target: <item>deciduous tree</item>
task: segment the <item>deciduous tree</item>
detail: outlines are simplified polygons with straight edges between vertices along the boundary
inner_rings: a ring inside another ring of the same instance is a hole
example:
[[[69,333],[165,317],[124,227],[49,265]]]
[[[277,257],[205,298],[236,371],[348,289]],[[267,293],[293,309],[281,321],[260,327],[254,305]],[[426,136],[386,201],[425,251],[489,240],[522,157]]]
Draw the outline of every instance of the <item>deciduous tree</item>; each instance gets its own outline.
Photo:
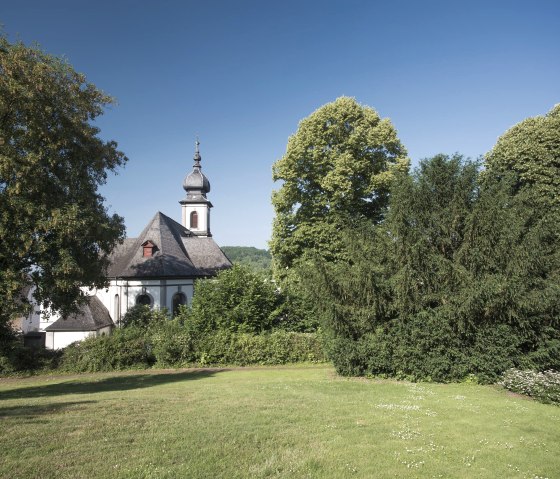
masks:
[[[535,199],[545,206],[560,207],[560,103],[551,109],[546,115],[528,118],[514,126],[503,134],[486,158],[488,173],[493,174],[500,174],[514,171],[517,177],[517,189],[531,189]]]
[[[99,129],[92,123],[114,100],[89,83],[66,62],[45,53],[36,47],[28,47],[21,43],[10,43],[4,36],[0,39],[0,320],[7,321],[13,314],[21,314],[28,305],[20,295],[23,285],[33,283],[37,286],[36,299],[64,313],[71,311],[81,296],[80,286],[100,287],[104,285],[108,254],[124,234],[123,220],[119,216],[108,214],[97,188],[106,181],[108,172],[113,172],[127,161],[114,142],[99,138]]]
[[[388,119],[381,119],[374,109],[358,104],[354,98],[342,97],[325,105],[300,122],[297,132],[289,139],[285,155],[273,165],[273,180],[282,182],[280,189],[274,192],[272,199],[276,214],[270,246],[276,273],[292,265],[307,251],[314,251],[326,258],[335,258],[343,254],[344,247],[337,233],[350,222],[364,218],[377,222],[382,218],[388,197],[389,185],[396,171],[408,171],[409,163],[405,149],[397,137],[396,131]]]

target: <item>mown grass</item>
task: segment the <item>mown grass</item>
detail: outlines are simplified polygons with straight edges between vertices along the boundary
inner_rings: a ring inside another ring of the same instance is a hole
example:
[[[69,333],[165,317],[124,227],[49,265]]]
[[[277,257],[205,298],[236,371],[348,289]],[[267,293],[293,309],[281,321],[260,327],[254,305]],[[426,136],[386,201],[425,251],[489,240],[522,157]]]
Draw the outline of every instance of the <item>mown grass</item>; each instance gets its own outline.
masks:
[[[560,408],[531,401],[493,387],[462,384],[448,385],[338,378],[329,367],[310,368],[158,371],[93,374],[65,377],[0,380],[0,477],[13,478],[262,478],[267,477],[314,478],[560,478]]]

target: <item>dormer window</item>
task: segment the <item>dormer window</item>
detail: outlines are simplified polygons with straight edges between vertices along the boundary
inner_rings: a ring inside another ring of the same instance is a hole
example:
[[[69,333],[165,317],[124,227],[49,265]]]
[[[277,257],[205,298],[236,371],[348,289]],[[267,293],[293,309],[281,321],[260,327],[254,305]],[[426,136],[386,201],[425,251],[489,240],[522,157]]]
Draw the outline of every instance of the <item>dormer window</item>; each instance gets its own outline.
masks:
[[[190,215],[190,228],[197,229],[198,227],[198,214],[196,211],[192,211]]]
[[[148,240],[142,244],[143,250],[143,257],[152,257],[158,249],[156,245],[152,242]]]

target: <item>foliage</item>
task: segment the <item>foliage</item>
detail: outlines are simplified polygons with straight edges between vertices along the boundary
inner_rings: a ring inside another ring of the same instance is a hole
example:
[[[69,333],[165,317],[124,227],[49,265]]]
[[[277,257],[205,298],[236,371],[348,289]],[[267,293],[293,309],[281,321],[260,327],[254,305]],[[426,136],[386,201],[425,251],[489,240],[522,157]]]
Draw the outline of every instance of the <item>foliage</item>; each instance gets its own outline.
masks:
[[[263,278],[242,265],[235,265],[230,269],[221,271],[215,279],[198,281],[195,286],[195,292],[187,320],[191,328],[200,332],[206,332],[218,330],[226,330],[232,332],[258,333],[272,329],[277,320],[278,310],[281,301],[281,297],[274,283]],[[183,315],[178,316],[184,319]]]
[[[150,338],[152,346],[152,351],[157,365],[168,367],[177,367],[186,366],[195,362],[197,357],[200,355],[198,351],[200,347],[196,340],[197,336],[187,328],[182,325],[179,320],[175,319],[161,323],[151,331]]]
[[[9,325],[0,323],[0,376],[27,374],[51,370],[57,367],[61,352],[49,350],[42,348],[33,348],[24,346],[22,339],[19,334],[16,334]]]
[[[228,258],[235,264],[239,264],[247,267],[253,271],[266,273],[270,270],[271,264],[271,255],[268,250],[260,249],[254,247],[234,246],[225,246],[221,248]]]
[[[493,174],[502,174],[506,172],[515,172],[515,186],[516,190],[530,189],[535,200],[545,207],[553,206],[560,207],[560,103],[551,109],[546,115],[528,118],[514,126],[501,136],[492,150],[486,157],[487,170]]]
[[[153,309],[147,305],[136,305],[129,309],[122,319],[121,324],[124,327],[152,328],[169,320],[169,314],[166,308],[160,309]]]
[[[63,352],[60,369],[64,371],[79,372],[109,371],[150,367],[154,365],[162,367],[211,366],[228,365],[275,365],[302,362],[320,362],[325,361],[321,339],[317,334],[289,332],[280,330],[262,334],[242,333],[234,333],[223,330],[200,335],[193,332],[176,320],[171,320],[151,329],[142,328],[131,326],[126,328],[118,329],[110,336],[92,337],[69,346]]]
[[[323,351],[322,343],[319,336],[313,333],[300,333],[278,330],[268,333],[259,334],[239,333],[233,333],[223,330],[203,336],[197,346],[195,363],[202,365],[238,365],[242,366],[259,364],[264,365],[274,365],[303,362],[322,362],[326,360]]]
[[[219,365],[283,364],[299,362],[320,362],[325,360],[321,337],[315,333],[288,332],[280,329],[270,332],[244,332],[225,329],[208,330],[193,322],[185,309],[175,319],[169,319],[165,310],[153,310],[144,306],[130,310],[123,320],[124,327],[115,329],[110,336],[92,337],[69,346],[63,351],[60,368],[65,371],[79,372],[108,371],[156,366],[165,367],[175,367]]]
[[[80,342],[74,343],[65,348],[60,367],[63,371],[76,372],[109,371],[136,368],[145,368],[154,364],[155,360],[150,339],[144,328],[136,327],[114,329],[113,334],[106,336],[90,337]]]
[[[125,163],[126,158],[113,141],[104,141],[98,136],[99,130],[93,123],[113,101],[62,60],[20,43],[11,44],[5,37],[0,36],[0,238],[0,321],[7,322],[14,314],[24,312],[29,306],[21,294],[24,285],[33,283],[37,286],[36,299],[65,314],[72,311],[78,298],[82,297],[80,286],[101,287],[105,284],[105,271],[108,255],[124,234],[123,218],[108,215],[97,187],[106,181],[108,171],[113,172]]]
[[[319,326],[318,316],[311,296],[302,285],[299,271],[292,269],[286,272],[279,288],[281,296],[281,302],[277,312],[276,320],[274,325],[276,329],[299,332],[314,332],[318,330]]]
[[[560,372],[551,370],[540,372],[529,370],[524,370],[510,369],[505,371],[499,383],[498,384],[511,391],[533,397],[538,400],[545,403],[551,403],[560,405]]]
[[[422,162],[412,176],[401,175],[393,185],[389,211],[384,222],[378,225],[366,224],[341,233],[350,254],[350,260],[329,262],[317,256],[303,271],[304,284],[313,298],[327,336],[328,353],[339,373],[349,375],[381,374],[418,380],[425,379],[441,381],[458,380],[474,375],[482,382],[494,382],[505,369],[520,366],[539,369],[560,368],[560,277],[560,247],[557,226],[560,221],[557,210],[545,210],[532,201],[529,190],[514,194],[515,179],[510,175],[488,176],[480,184],[477,163],[466,162],[459,156],[438,156]]]
[[[289,139],[285,155],[273,165],[273,180],[282,182],[281,188],[273,193],[272,202],[276,213],[270,245],[276,277],[282,277],[285,269],[290,267],[308,251],[316,251],[328,260],[344,257],[344,245],[339,239],[339,231],[352,219],[365,218],[375,221],[381,220],[388,198],[389,186],[396,172],[409,170],[405,150],[398,139],[395,130],[388,119],[381,119],[373,109],[359,104],[352,98],[342,97],[325,105],[300,122],[297,132]]]

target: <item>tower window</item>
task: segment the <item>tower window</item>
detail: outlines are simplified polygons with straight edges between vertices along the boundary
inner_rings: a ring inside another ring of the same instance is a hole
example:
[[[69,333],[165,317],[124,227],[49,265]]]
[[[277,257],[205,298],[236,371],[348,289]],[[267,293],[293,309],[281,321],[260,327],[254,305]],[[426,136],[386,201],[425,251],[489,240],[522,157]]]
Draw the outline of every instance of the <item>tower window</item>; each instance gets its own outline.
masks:
[[[198,214],[196,211],[192,211],[190,215],[190,228],[198,229]]]

